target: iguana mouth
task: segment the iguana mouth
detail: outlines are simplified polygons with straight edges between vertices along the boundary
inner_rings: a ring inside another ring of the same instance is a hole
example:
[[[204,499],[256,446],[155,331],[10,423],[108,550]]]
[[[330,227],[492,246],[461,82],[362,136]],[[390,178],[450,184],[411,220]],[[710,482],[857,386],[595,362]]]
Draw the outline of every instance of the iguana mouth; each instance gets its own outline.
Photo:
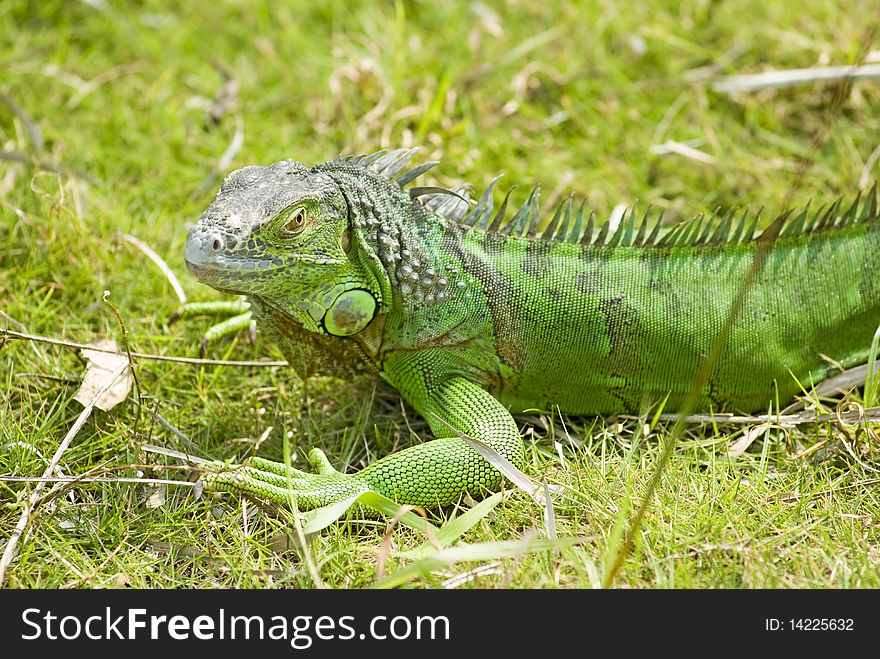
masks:
[[[272,267],[273,262],[269,260],[233,259],[225,257],[221,257],[208,263],[185,259],[186,264],[188,269],[199,278],[208,277],[228,272],[242,272],[262,270],[266,270]]]
[[[224,275],[261,271],[265,271],[273,266],[273,261],[269,259],[256,259],[231,256],[224,253],[229,238],[221,233],[207,230],[196,225],[190,232],[185,249],[184,259],[188,269],[201,281],[211,285],[228,283]]]
[[[187,260],[186,263],[187,269],[201,282],[209,285],[221,292],[237,294],[241,292],[228,287],[221,286],[221,273],[225,270],[214,265],[203,265],[194,263]]]
[[[272,267],[272,261],[267,260],[233,259],[225,257],[201,261],[185,257],[186,266],[200,281],[218,289],[229,279],[223,275],[244,274],[252,272],[265,271]]]

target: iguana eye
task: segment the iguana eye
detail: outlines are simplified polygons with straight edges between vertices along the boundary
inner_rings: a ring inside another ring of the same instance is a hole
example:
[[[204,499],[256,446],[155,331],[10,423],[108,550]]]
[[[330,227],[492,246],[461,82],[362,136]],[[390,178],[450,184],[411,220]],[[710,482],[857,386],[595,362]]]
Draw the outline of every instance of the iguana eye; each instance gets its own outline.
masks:
[[[288,236],[295,236],[302,230],[305,225],[305,211],[302,209],[297,209],[290,214],[284,226],[284,233]]]
[[[304,211],[300,209],[292,213],[286,225],[286,228],[289,232],[294,233],[298,232],[303,226],[305,222]]]

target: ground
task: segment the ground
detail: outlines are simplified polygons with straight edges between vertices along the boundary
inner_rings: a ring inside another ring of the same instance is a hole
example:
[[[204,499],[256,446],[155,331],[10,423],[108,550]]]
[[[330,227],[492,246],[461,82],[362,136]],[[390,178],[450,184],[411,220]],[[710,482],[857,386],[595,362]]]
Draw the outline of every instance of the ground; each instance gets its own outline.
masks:
[[[219,0],[180,3],[10,0],[0,6],[0,327],[75,342],[112,337],[141,353],[197,357],[204,322],[168,323],[179,303],[166,275],[125,235],[138,237],[168,263],[192,301],[224,299],[186,274],[182,259],[186,231],[210,201],[222,175],[240,166],[293,158],[309,163],[383,147],[423,145],[425,159],[441,157],[440,183],[471,182],[478,191],[499,172],[505,185],[542,185],[546,207],[572,190],[586,196],[601,219],[621,204],[663,207],[670,221],[727,206],[774,207],[853,194],[877,177],[880,89],[868,80],[845,90],[819,84],[730,95],[711,89],[718,76],[880,59],[873,2],[561,2],[244,3]],[[418,532],[389,521],[354,510],[298,548],[292,513],[230,496],[194,496],[190,487],[114,482],[76,485],[29,511],[27,528],[2,585],[14,587],[367,587],[392,574],[398,583],[430,587],[880,587],[880,504],[878,442],[873,428],[831,422],[746,434],[757,425],[688,424],[653,490],[648,489],[672,426],[652,419],[563,419],[546,409],[522,420],[527,440],[527,476],[554,486],[555,533],[579,544],[535,544],[548,534],[543,508],[513,487],[448,552],[416,566],[402,553],[425,540]],[[140,452],[144,443],[184,449],[202,458],[239,461],[255,453],[278,459],[287,448],[299,466],[310,447],[323,447],[334,464],[352,470],[393,450],[430,438],[425,423],[373,380],[345,383],[319,378],[304,382],[288,369],[180,364],[138,358],[136,387],[125,403],[89,418],[59,463],[64,474],[185,479],[186,472],[143,468],[181,462]],[[39,476],[82,410],[74,399],[85,365],[75,349],[16,339],[0,349],[0,475]],[[21,517],[34,483],[0,482],[0,538],[8,538]],[[209,346],[209,357],[243,360],[281,359],[271,343],[242,336]],[[427,512],[438,527],[475,504],[464,500],[458,508]],[[623,539],[646,495],[648,503],[628,552]],[[156,410],[189,440],[189,447],[154,419]],[[876,403],[855,392],[843,406]],[[745,437],[755,440],[743,451],[729,449]]]

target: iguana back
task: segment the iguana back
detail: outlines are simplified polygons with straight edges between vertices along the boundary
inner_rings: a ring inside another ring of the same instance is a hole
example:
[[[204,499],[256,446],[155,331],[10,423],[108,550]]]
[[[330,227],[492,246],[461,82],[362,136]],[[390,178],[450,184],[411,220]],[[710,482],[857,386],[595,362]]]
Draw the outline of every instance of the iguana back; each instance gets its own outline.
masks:
[[[671,246],[598,246],[509,237],[502,239],[475,230],[462,234],[462,270],[480,281],[479,299],[470,303],[478,317],[488,309],[494,349],[502,366],[502,377],[490,381],[490,390],[514,409],[534,407],[583,414],[635,413],[644,401],[659,402],[669,393],[666,409],[676,410],[690,390],[700,361],[708,354],[754,261],[756,240],[708,244],[699,241]],[[787,401],[797,393],[838,370],[863,363],[880,315],[880,225],[872,215],[823,229],[790,233],[779,238],[769,249],[700,400],[700,409],[751,411],[765,409],[770,402]]]

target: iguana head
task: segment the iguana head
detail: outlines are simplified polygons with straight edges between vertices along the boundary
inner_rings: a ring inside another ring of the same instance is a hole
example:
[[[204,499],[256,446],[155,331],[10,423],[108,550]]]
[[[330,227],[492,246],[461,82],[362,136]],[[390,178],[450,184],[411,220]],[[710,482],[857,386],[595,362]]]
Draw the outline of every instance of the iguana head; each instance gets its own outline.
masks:
[[[464,188],[404,187],[438,163],[434,160],[410,169],[405,168],[418,149],[399,149],[358,156],[342,156],[310,168],[289,159],[267,167],[251,166],[234,171],[224,180],[216,198],[190,232],[185,253],[187,266],[201,281],[221,291],[244,294],[264,309],[270,307],[307,330],[333,336],[349,336],[383,326],[372,319],[403,309],[419,311],[441,304],[452,297],[460,271],[445,262],[432,246],[444,231],[458,231],[459,223],[489,219],[493,181],[470,215]]]
[[[363,330],[380,310],[383,287],[358,253],[352,234],[348,203],[332,176],[287,159],[267,167],[251,166],[232,172],[223,182],[216,198],[189,233],[185,251],[186,265],[200,280],[218,290],[256,297],[284,313],[309,330],[339,336],[347,336]]]

